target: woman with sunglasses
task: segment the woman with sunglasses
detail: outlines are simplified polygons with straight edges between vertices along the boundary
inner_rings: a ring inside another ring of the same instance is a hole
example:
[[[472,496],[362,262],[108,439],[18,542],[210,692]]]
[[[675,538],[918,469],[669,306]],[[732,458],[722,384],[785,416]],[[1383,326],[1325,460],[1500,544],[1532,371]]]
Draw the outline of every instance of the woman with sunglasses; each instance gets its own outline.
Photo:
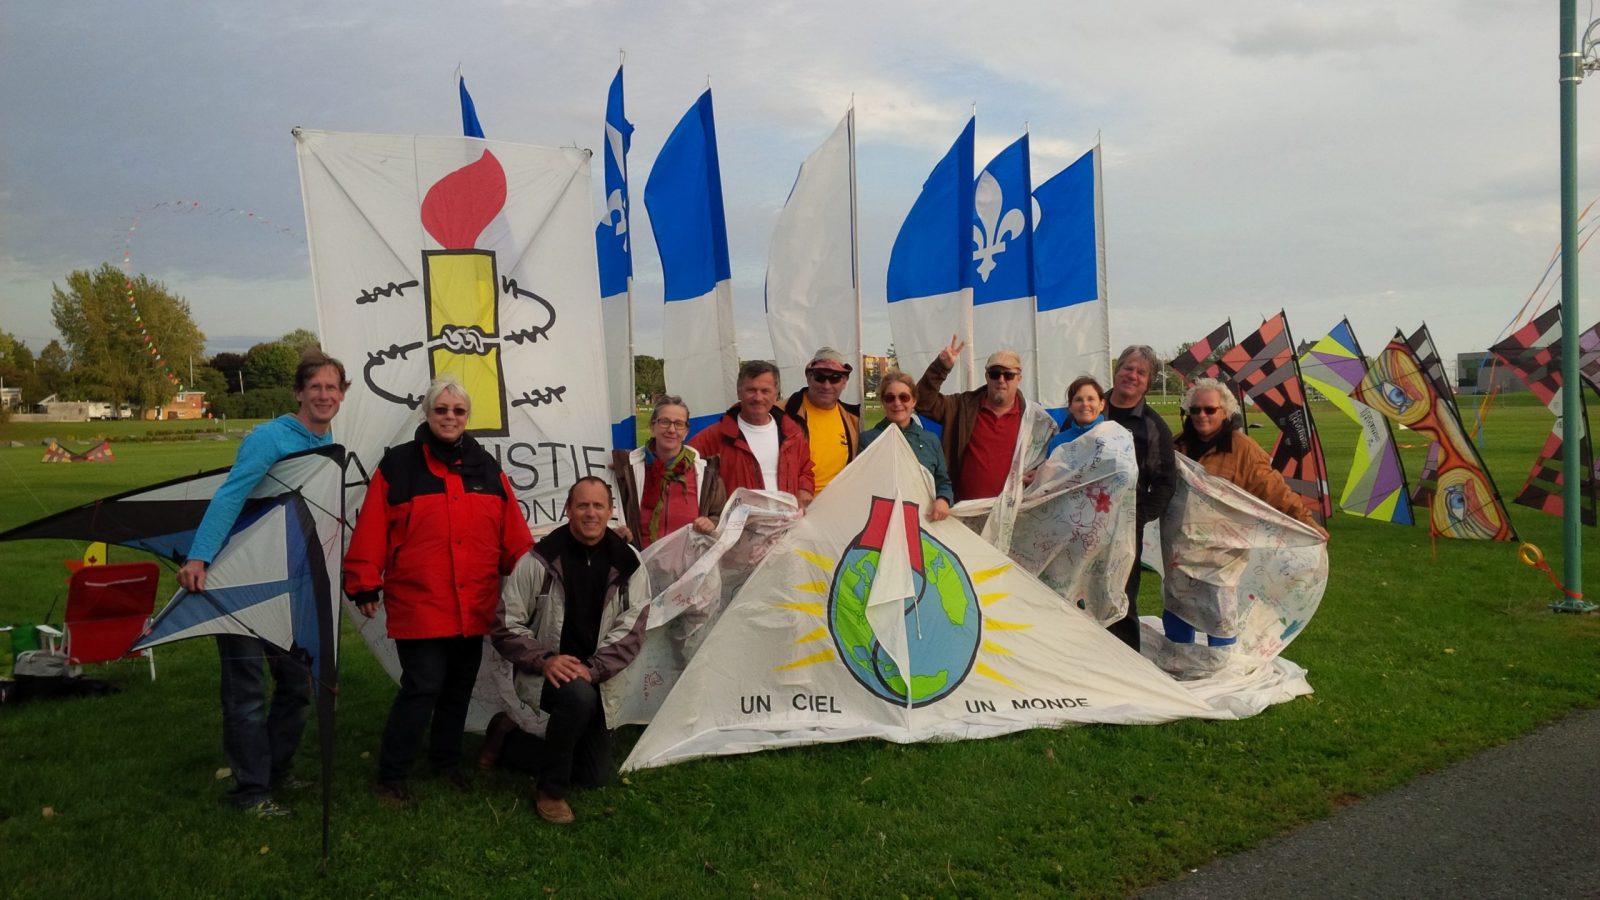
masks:
[[[931,476],[934,482],[936,498],[928,514],[930,520],[939,521],[948,517],[951,505],[954,501],[954,491],[940,442],[922,427],[913,414],[917,397],[916,382],[907,373],[895,371],[883,375],[879,387],[879,396],[885,410],[885,418],[872,428],[862,434],[861,442],[863,451],[891,425],[898,427],[910,445],[918,460]]]
[[[1239,411],[1237,398],[1217,379],[1200,377],[1187,391],[1182,405],[1184,416],[1181,432],[1174,440],[1176,450],[1198,463],[1209,473],[1232,482],[1282,512],[1307,524],[1326,538],[1327,533],[1317,522],[1298,494],[1291,490],[1280,473],[1272,468],[1266,452],[1234,423]]]
[[[706,513],[720,510],[722,499],[716,458],[706,459],[685,442],[689,427],[690,411],[679,396],[664,395],[657,398],[650,420],[651,439],[643,446],[630,452],[625,465],[618,466],[616,472],[625,524],[641,549],[686,525],[692,525],[699,533],[708,534],[715,530],[715,522]]]
[[[432,720],[428,751],[430,770],[460,791],[469,787],[460,767],[462,734],[482,655],[483,638],[494,627],[501,583],[533,541],[511,485],[494,457],[468,431],[472,403],[465,387],[452,376],[442,376],[430,385],[423,402],[425,421],[417,427],[412,441],[389,448],[372,476],[344,562],[344,591],[368,619],[383,602],[388,636],[394,640],[403,674],[382,737],[376,792],[381,804],[400,809],[416,806],[406,780]]]

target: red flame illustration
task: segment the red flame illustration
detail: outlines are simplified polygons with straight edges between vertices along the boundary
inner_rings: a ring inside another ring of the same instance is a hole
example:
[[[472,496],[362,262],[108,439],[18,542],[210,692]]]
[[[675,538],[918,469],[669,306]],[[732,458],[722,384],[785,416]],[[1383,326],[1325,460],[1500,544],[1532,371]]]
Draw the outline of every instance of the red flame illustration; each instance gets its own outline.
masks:
[[[893,510],[893,500],[873,496],[868,521],[857,545],[865,549],[882,551],[885,546],[889,523]],[[910,501],[902,501],[903,521],[912,569],[920,573],[924,571],[920,532],[918,521],[919,511],[917,504]]]
[[[422,202],[421,221],[428,233],[445,249],[471,249],[484,229],[504,207],[507,193],[505,172],[493,153],[485,150],[479,160],[444,176],[429,189]]]

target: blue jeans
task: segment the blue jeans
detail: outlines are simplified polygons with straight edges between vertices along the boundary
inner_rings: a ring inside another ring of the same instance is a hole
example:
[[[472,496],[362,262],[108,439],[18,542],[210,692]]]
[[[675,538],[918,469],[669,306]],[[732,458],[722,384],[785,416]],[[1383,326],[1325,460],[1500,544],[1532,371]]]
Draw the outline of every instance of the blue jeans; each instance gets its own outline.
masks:
[[[378,776],[379,783],[400,783],[406,779],[431,721],[429,759],[432,770],[439,775],[458,769],[465,723],[482,656],[483,637],[455,637],[395,640],[402,671],[400,689],[392,705],[382,739]]]
[[[1164,610],[1162,616],[1164,632],[1169,641],[1176,643],[1191,644],[1195,642],[1196,630],[1193,626],[1172,612]],[[1207,634],[1208,640],[1208,645],[1213,647],[1228,646],[1237,643],[1238,637],[1223,638]]]
[[[307,721],[311,682],[308,658],[301,654],[291,655],[255,637],[226,634],[216,636],[221,666],[220,690],[223,726],[223,744],[235,781],[228,798],[237,806],[248,807],[270,798],[272,787],[290,775],[294,756]],[[266,694],[266,671],[270,672],[275,686],[269,710]]]

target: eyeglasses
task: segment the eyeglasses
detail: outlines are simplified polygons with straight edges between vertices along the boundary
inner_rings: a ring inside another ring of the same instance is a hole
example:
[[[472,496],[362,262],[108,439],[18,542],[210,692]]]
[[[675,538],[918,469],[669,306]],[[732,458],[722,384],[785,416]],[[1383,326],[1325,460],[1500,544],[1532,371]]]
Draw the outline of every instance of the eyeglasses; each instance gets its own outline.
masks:
[[[1213,415],[1220,411],[1222,407],[1215,406],[1192,405],[1188,407],[1188,412],[1192,415],[1197,415],[1203,413],[1207,415]]]
[[[432,410],[433,414],[440,417],[447,416],[453,414],[458,417],[467,417],[470,411],[465,407],[435,406]]]
[[[687,430],[689,423],[684,420],[658,418],[651,424],[660,426],[667,429],[678,430]]]
[[[1011,371],[1003,368],[996,367],[987,369],[986,375],[989,380],[1014,380],[1020,377],[1020,373]]]
[[[849,376],[844,373],[816,370],[811,370],[807,372],[807,376],[812,379],[821,383],[834,384],[845,381]]]
[[[913,395],[909,393],[899,393],[895,394],[884,394],[881,399],[885,403],[910,403],[913,399]]]

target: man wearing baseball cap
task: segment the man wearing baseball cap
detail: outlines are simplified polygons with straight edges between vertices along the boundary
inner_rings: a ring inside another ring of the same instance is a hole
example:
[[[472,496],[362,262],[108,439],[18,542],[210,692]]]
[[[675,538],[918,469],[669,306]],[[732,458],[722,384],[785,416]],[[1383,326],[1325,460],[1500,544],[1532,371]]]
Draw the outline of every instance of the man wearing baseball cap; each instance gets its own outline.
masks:
[[[840,352],[830,347],[821,347],[805,367],[806,387],[790,395],[785,405],[785,412],[796,420],[808,436],[814,476],[816,493],[820,494],[834,476],[854,458],[860,447],[860,406],[839,401],[853,369]]]
[[[1012,350],[998,350],[990,355],[985,366],[986,386],[955,395],[943,395],[939,390],[966,344],[954,335],[950,344],[938,354],[918,383],[917,413],[939,423],[943,429],[942,442],[949,464],[957,501],[998,497],[1011,470],[1019,432],[1025,419],[1026,401],[1019,391],[1022,371],[1021,358]]]

